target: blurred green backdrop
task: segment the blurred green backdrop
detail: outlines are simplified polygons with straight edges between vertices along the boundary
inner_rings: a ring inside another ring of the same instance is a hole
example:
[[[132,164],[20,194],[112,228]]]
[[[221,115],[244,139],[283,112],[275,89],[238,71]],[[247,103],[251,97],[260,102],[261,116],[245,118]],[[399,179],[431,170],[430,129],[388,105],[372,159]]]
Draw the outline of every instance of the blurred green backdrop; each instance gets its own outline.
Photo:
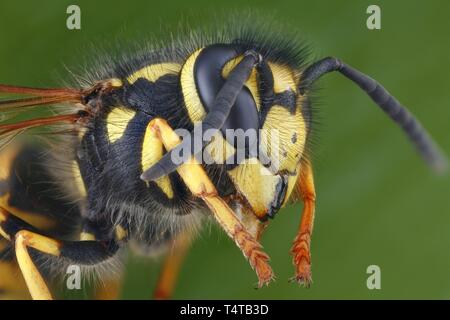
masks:
[[[450,175],[438,177],[431,173],[416,155],[403,135],[367,97],[351,83],[338,75],[329,75],[321,83],[319,142],[315,164],[318,199],[316,221],[312,245],[314,285],[308,290],[287,282],[293,273],[289,251],[300,217],[301,204],[283,210],[271,224],[263,238],[264,247],[271,256],[277,280],[267,288],[255,290],[256,277],[233,243],[216,227],[206,227],[192,249],[181,273],[175,298],[273,299],[348,298],[450,298]],[[301,30],[312,45],[316,57],[334,55],[374,77],[381,82],[417,115],[446,152],[450,155],[450,97],[449,82],[450,60],[449,23],[450,1],[317,1],[249,1],[239,0],[217,1],[205,0],[175,1],[45,1],[3,1],[0,5],[0,83],[39,86],[58,86],[59,75],[65,75],[64,65],[75,66],[92,53],[87,49],[98,41],[108,42],[125,37],[135,39],[166,27],[176,26],[181,18],[198,26],[210,13],[257,9]],[[159,268],[159,261],[130,256],[127,263],[125,284],[122,296],[128,299],[147,299],[151,296]],[[382,31],[371,31],[366,28],[366,8],[371,4],[379,4],[382,10]],[[69,4],[78,4],[81,8],[82,29],[77,31],[66,30],[66,9]],[[372,264],[381,266],[382,290],[369,291],[366,286],[366,268]]]

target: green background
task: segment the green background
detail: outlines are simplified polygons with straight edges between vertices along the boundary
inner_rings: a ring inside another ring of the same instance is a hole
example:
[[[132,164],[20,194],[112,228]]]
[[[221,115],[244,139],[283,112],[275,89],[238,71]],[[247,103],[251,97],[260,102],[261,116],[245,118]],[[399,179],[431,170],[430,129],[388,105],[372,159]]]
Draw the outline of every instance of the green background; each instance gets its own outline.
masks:
[[[189,255],[180,276],[175,298],[273,299],[350,298],[364,299],[395,298],[450,298],[450,175],[437,176],[430,172],[416,155],[399,129],[354,85],[338,75],[328,75],[321,83],[318,132],[319,142],[315,151],[316,186],[318,197],[316,221],[312,244],[314,285],[308,290],[287,282],[293,273],[289,251],[300,217],[301,204],[282,210],[263,236],[263,244],[270,257],[278,279],[267,288],[255,290],[256,277],[233,243],[216,227],[205,227]],[[55,87],[65,73],[64,64],[72,68],[92,54],[90,46],[100,42],[112,42],[116,39],[145,37],[156,30],[175,27],[180,19],[198,25],[212,13],[257,10],[300,30],[312,45],[316,57],[335,55],[377,79],[417,115],[446,152],[450,154],[449,124],[450,116],[450,96],[449,83],[450,60],[449,23],[450,1],[280,1],[207,0],[173,1],[2,1],[0,5],[0,83]],[[151,297],[159,268],[159,261],[130,256],[127,263],[123,298],[147,299]],[[366,28],[366,7],[371,4],[379,4],[382,10],[382,31],[371,31]],[[66,30],[66,9],[69,4],[79,4],[82,14],[82,28],[79,32]],[[370,265],[380,265],[382,289],[370,291],[366,286],[366,268]]]

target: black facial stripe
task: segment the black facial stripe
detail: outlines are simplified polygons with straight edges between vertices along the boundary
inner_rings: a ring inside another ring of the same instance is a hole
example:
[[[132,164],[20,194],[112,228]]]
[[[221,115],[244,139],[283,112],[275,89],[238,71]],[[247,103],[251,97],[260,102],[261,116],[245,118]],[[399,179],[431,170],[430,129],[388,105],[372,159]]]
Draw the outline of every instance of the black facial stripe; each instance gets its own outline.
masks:
[[[158,117],[166,119],[173,128],[179,128],[192,129],[193,125],[190,119],[182,97],[181,86],[179,82],[179,75],[171,74],[167,74],[158,78],[156,82],[152,82],[144,78],[139,78],[132,84],[127,84],[122,99],[123,105],[139,112],[141,112],[151,117]]]
[[[268,213],[268,217],[273,218],[274,218],[276,214],[279,210],[286,196],[287,189],[288,185],[288,178],[286,175],[282,175],[280,181],[276,186],[275,196],[270,206],[269,212]]]
[[[260,118],[261,128],[264,124],[267,116],[273,106],[277,105],[288,109],[291,114],[295,113],[297,105],[297,96],[292,90],[287,90],[280,93],[274,94],[270,97],[268,96],[262,100],[262,106],[260,114]]]
[[[291,113],[291,114],[295,113],[296,105],[296,94],[291,90],[287,90],[280,93],[275,94],[274,98],[273,99],[273,105],[279,105],[287,108]]]

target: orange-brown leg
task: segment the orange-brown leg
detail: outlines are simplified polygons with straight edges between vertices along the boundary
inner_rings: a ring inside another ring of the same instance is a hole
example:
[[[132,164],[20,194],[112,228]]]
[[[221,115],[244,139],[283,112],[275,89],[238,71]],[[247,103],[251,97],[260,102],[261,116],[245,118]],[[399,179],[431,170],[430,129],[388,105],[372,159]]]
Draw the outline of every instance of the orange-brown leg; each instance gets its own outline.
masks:
[[[291,251],[293,258],[293,263],[295,267],[295,276],[292,280],[296,281],[300,284],[309,287],[312,282],[311,271],[311,259],[310,246],[314,220],[315,210],[315,197],[316,199],[312,168],[310,163],[306,163],[301,167],[301,171],[298,184],[299,190],[304,203],[301,221],[298,233],[293,243]]]
[[[217,190],[207,175],[203,167],[198,163],[193,155],[189,160],[179,167],[177,171],[188,188],[194,195],[202,199],[210,209],[215,219],[226,232],[235,242],[249,262],[252,268],[255,270],[259,280],[258,285],[261,287],[268,284],[273,278],[273,272],[268,262],[270,257],[263,251],[261,245],[247,229],[228,205],[218,194]],[[168,124],[164,119],[155,118],[149,123],[148,127],[156,133],[160,138],[167,150],[171,150],[181,142],[180,138]]]
[[[173,246],[170,248],[168,253],[164,261],[159,277],[156,288],[154,292],[154,299],[161,300],[170,299],[174,291],[181,266],[187,254],[191,244],[192,236],[188,233],[183,233],[173,242]]]

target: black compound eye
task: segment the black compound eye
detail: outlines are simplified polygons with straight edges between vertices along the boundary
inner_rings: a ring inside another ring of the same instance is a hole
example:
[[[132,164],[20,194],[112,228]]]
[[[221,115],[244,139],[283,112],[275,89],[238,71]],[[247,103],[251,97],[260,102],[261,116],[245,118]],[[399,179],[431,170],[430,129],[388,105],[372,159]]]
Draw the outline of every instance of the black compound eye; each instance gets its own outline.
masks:
[[[222,75],[222,71],[227,62],[234,58],[242,54],[239,49],[235,45],[221,44],[217,44],[209,46],[202,50],[195,63],[194,72],[195,81],[199,96],[203,105],[209,111],[218,93],[225,82],[225,80]],[[239,94],[221,131],[225,135],[227,129],[235,130],[240,129],[246,131],[250,129],[257,131],[259,128],[259,116],[255,100],[247,87],[244,87]]]

